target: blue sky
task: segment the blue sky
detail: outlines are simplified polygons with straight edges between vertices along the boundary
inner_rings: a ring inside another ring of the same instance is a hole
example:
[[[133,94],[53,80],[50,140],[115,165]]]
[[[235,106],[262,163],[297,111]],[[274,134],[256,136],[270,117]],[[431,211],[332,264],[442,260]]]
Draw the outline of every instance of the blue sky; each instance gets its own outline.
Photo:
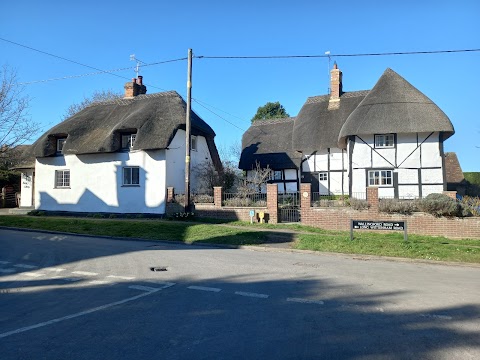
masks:
[[[130,68],[114,74],[127,78],[134,77],[134,63],[129,60],[130,53],[147,63],[186,57],[188,48],[192,48],[195,56],[219,56],[322,55],[329,50],[342,71],[345,91],[370,89],[389,66],[429,97],[447,114],[454,125],[456,134],[445,142],[445,150],[457,152],[463,171],[480,171],[480,108],[476,89],[480,80],[480,52],[441,54],[356,57],[334,57],[339,54],[373,53],[473,49],[480,49],[480,2],[476,0],[454,1],[437,0],[371,1],[240,1],[145,1],[141,2],[115,1],[3,1],[1,9],[0,37],[103,70]],[[192,95],[223,119],[193,102],[193,109],[207,121],[217,133],[216,142],[221,147],[240,140],[258,107],[269,101],[280,101],[292,117],[297,114],[307,97],[328,93],[328,59],[196,59],[193,63],[193,82]],[[25,94],[31,96],[30,115],[47,129],[60,121],[67,107],[98,90],[111,90],[122,92],[126,79],[103,74],[25,85]],[[92,73],[94,70],[0,40],[0,64],[6,63],[17,69],[20,81],[25,82]],[[186,91],[186,61],[144,67],[141,71],[149,93],[174,89],[185,97]]]

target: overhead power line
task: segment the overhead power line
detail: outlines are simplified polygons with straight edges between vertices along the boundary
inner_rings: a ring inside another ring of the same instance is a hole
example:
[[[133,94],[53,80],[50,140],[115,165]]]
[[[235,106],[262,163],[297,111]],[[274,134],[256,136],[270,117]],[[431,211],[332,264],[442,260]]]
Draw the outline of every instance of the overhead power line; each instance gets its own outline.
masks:
[[[426,51],[397,52],[373,53],[342,54],[333,54],[311,55],[278,55],[256,56],[207,56],[209,55],[196,56],[194,57],[201,59],[278,59],[301,58],[318,58],[341,57],[350,57],[373,56],[381,56],[404,55],[434,54],[449,53],[474,52],[480,52],[480,49],[462,49],[458,50],[448,50]]]
[[[223,117],[202,104],[197,100],[193,98],[191,99],[196,102],[199,105],[205,109],[218,117],[226,122],[240,130],[245,132],[246,130],[229,121]]]

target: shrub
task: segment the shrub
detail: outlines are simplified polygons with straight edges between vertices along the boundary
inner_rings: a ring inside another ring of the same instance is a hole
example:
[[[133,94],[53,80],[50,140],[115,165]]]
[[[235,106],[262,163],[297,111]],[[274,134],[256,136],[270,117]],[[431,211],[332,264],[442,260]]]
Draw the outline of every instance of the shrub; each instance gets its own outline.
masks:
[[[175,220],[193,220],[195,216],[196,215],[192,212],[177,212],[172,215],[171,218]]]
[[[350,206],[355,210],[364,210],[369,208],[369,206],[367,200],[351,198],[349,204],[350,202]]]
[[[433,193],[428,195],[427,197],[418,202],[418,206],[421,211],[431,214],[438,217],[443,216],[469,216],[469,210],[460,204],[460,203],[446,195],[442,194],[437,194]]]
[[[480,197],[476,197],[464,196],[460,202],[463,207],[469,211],[471,215],[476,216],[480,216]]]
[[[105,215],[100,213],[95,213],[94,215],[93,213],[93,218],[105,218]]]
[[[252,205],[253,201],[249,198],[237,197],[233,197],[235,198],[226,199],[224,202],[224,206],[243,207],[253,206]]]
[[[29,214],[26,215],[35,216],[45,216],[45,212],[44,211],[34,210],[27,213]]]
[[[109,214],[109,218],[112,219],[117,218],[117,215],[115,214]]]
[[[196,203],[214,203],[214,198],[212,195],[204,194],[196,194],[198,195],[193,195],[193,202]]]
[[[417,200],[410,200],[388,199],[382,199],[379,203],[379,212],[391,213],[410,214],[413,212],[418,211]]]

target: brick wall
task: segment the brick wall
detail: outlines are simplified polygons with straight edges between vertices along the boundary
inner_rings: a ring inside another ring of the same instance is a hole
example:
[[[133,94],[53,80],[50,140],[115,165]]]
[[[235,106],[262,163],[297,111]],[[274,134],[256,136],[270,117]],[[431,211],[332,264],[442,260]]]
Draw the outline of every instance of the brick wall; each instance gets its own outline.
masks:
[[[415,213],[409,216],[388,214],[378,212],[378,188],[367,188],[367,200],[370,206],[368,210],[359,211],[348,208],[312,208],[310,202],[311,191],[310,184],[301,184],[301,191],[302,199],[301,214],[302,224],[330,230],[349,230],[351,220],[407,221],[407,230],[409,234],[414,234],[440,236],[445,236],[451,238],[473,238],[480,239],[480,218],[476,217],[464,218],[437,218],[429,214],[421,213]]]

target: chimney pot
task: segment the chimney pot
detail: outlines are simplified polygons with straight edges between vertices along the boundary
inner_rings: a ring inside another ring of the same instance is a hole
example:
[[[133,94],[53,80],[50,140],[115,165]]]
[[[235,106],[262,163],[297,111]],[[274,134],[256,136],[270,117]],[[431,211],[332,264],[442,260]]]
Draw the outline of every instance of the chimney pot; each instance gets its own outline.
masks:
[[[139,85],[143,85],[143,76],[140,76],[139,74],[138,79],[138,83]]]

